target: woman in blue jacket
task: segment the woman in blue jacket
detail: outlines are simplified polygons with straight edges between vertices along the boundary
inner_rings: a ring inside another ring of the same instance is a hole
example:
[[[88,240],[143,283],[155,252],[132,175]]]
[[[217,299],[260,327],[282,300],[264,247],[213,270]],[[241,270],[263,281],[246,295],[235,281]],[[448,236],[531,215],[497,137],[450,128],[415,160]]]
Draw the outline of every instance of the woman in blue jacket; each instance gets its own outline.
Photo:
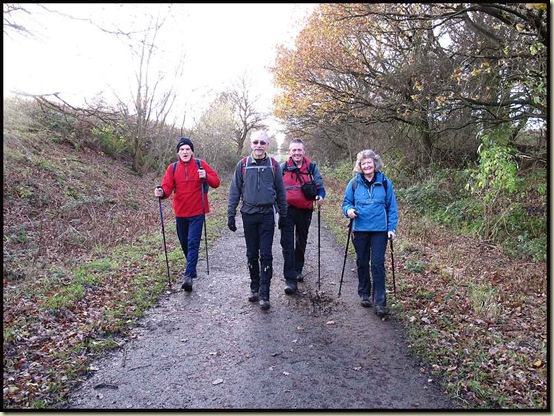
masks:
[[[342,205],[342,211],[352,222],[352,239],[356,254],[356,261],[359,284],[358,289],[362,307],[371,307],[373,302],[369,299],[371,294],[376,313],[380,318],[387,314],[386,308],[385,271],[385,253],[388,239],[394,239],[398,220],[398,210],[392,182],[381,172],[382,164],[381,157],[368,148],[358,153],[354,169],[355,176],[347,185]],[[369,264],[371,259],[371,274],[373,281],[371,282]]]

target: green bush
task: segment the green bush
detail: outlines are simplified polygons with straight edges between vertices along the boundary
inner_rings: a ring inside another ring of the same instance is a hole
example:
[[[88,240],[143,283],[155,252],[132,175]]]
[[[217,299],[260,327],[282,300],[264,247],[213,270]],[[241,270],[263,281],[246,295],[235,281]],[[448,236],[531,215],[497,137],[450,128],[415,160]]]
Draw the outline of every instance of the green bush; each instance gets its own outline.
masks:
[[[437,177],[432,177],[425,183],[414,185],[402,192],[398,191],[398,193],[402,200],[408,204],[413,211],[419,214],[432,214],[440,210],[444,210],[449,204],[453,202],[453,196],[450,191],[441,186],[441,179]]]
[[[448,226],[453,229],[457,229],[472,232],[478,230],[482,221],[482,204],[480,201],[470,198],[466,198],[457,200],[456,200],[446,207],[444,211],[435,213],[434,219]]]
[[[115,157],[120,155],[124,153],[130,153],[131,151],[128,140],[127,140],[122,136],[118,134],[108,127],[101,128],[103,129],[95,128],[92,129],[92,141],[97,143],[101,146],[102,151],[111,156]]]
[[[536,169],[524,175],[515,173],[515,164],[510,148],[503,146],[497,132],[493,140],[489,135],[483,139],[484,144],[480,152],[481,164],[476,170],[432,169],[419,173],[420,181],[407,181],[408,174],[395,169],[399,180],[394,182],[397,199],[401,205],[413,212],[446,226],[455,231],[477,235],[503,247],[509,256],[545,261],[546,257],[546,171],[541,169]],[[411,183],[409,187],[401,188],[401,183]]]
[[[514,258],[529,258],[535,261],[539,261],[546,262],[547,258],[547,237],[546,233],[536,237],[530,237],[529,233],[526,231],[521,234],[505,238],[501,245],[507,256]]]
[[[348,161],[340,161],[332,170],[332,176],[337,180],[344,183],[346,187],[346,185],[350,179],[354,177],[353,168],[354,166],[352,162]],[[326,170],[322,170],[322,174],[327,174]]]

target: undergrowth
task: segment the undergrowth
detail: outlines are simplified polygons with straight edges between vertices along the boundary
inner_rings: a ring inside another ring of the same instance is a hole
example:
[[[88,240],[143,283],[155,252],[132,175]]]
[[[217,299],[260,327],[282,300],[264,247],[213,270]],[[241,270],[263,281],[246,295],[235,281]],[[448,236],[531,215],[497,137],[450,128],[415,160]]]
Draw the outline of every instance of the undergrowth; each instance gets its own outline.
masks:
[[[396,296],[392,293],[390,254],[387,249],[387,269],[388,305],[394,318],[405,327],[412,352],[430,367],[429,378],[438,378],[445,392],[468,409],[547,409],[547,304],[545,248],[539,241],[547,235],[542,211],[538,209],[536,218],[527,218],[530,222],[512,227],[512,231],[536,227],[533,231],[536,251],[526,253],[522,248],[516,255],[506,248],[507,241],[522,237],[517,233],[507,234],[494,244],[479,237],[481,224],[478,218],[483,205],[464,188],[470,173],[444,170],[422,183],[403,189],[395,189],[400,210],[399,221],[395,242]],[[352,176],[350,163],[335,170],[323,169],[328,196],[322,213],[328,226],[335,234],[338,242],[345,248],[348,221],[340,209],[346,185]],[[541,198],[528,203],[540,206]],[[351,243],[348,254],[355,255]],[[529,196],[533,190],[521,191]],[[389,176],[394,184],[395,176]]]

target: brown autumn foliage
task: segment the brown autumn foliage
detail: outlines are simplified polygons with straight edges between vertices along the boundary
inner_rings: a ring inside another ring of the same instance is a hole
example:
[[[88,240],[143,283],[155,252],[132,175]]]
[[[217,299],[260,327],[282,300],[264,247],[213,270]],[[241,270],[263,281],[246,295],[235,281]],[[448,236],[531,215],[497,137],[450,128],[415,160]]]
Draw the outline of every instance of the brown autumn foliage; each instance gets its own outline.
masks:
[[[546,121],[547,41],[545,35],[548,18],[546,4],[516,4],[358,3],[323,3],[315,10],[296,39],[294,48],[278,47],[273,71],[274,82],[282,91],[275,99],[275,114],[285,120],[288,129],[332,142],[343,158],[353,151],[360,140],[369,142],[365,147],[374,147],[376,142],[399,151],[416,166],[428,166],[439,161],[460,162],[469,154],[475,154],[479,143],[476,138],[481,129],[492,129],[508,124],[513,131],[509,138],[512,142],[531,117]],[[349,143],[348,136],[356,134],[352,130],[361,131],[366,138]]]
[[[145,251],[141,259],[122,263],[112,251],[117,244],[133,244],[146,234],[154,232],[159,224],[158,208],[151,196],[154,185],[153,177],[139,177],[122,163],[86,148],[78,150],[47,137],[35,136],[27,140],[4,133],[3,242],[4,246],[3,301],[4,354],[3,403],[4,409],[48,408],[65,396],[75,381],[87,373],[87,364],[97,348],[110,339],[123,333],[125,328],[120,321],[134,318],[136,306],[125,295],[132,292],[138,272],[159,266],[159,246]],[[62,292],[76,276],[75,270],[86,264],[91,264],[82,272],[91,283],[83,285],[85,292],[74,296],[76,300],[57,308],[55,302],[56,296],[70,298],[73,294]],[[94,265],[94,260],[113,257],[115,266],[112,273]]]

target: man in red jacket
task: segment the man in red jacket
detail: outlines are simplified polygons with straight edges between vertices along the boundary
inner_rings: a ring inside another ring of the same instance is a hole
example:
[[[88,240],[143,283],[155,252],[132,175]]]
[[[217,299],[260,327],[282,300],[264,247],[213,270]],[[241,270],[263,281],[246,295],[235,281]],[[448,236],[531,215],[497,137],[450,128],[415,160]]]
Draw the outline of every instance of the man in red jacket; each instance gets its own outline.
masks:
[[[315,201],[319,208],[323,204],[326,194],[322,178],[318,167],[305,156],[305,144],[300,138],[293,138],[289,146],[289,159],[281,165],[286,192],[287,206],[287,215],[284,220],[281,229],[281,244],[284,261],[285,294],[294,294],[297,290],[297,282],[303,282],[303,270],[308,233],[312,218],[314,200],[306,197],[302,190],[302,184],[313,180],[317,189]]]
[[[218,188],[220,184],[220,179],[212,167],[203,160],[196,161],[194,157],[194,146],[190,138],[182,137],[177,144],[178,160],[174,170],[173,163],[168,166],[164,175],[161,186],[155,189],[155,196],[164,199],[169,197],[173,191],[173,208],[176,219],[176,228],[181,247],[186,259],[186,267],[184,273],[182,288],[188,292],[192,291],[193,279],[197,277],[196,269],[202,232],[206,213],[209,213],[208,193],[202,191],[204,180],[211,188]],[[200,162],[201,169],[197,164]]]

